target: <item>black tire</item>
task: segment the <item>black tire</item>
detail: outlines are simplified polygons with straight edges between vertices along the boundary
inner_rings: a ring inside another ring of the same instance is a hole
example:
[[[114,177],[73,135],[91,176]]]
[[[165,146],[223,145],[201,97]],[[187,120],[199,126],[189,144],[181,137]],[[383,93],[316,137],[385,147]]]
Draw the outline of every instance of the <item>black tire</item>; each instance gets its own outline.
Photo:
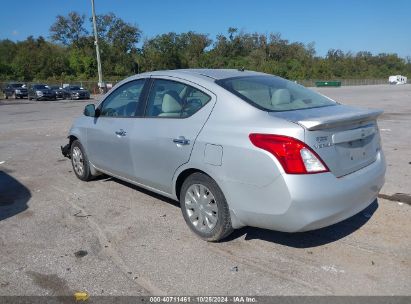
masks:
[[[191,230],[203,240],[213,242],[219,241],[223,239],[233,232],[228,204],[223,193],[215,181],[209,176],[199,172],[192,174],[186,178],[181,188],[180,195],[180,205],[184,219]],[[204,186],[210,190],[214,197],[215,202],[217,205],[217,222],[214,228],[208,232],[199,231],[190,220],[185,205],[185,197],[188,189],[194,184],[199,184]]]
[[[74,172],[77,177],[78,178],[83,181],[90,181],[93,177],[91,173],[88,158],[83,147],[79,141],[78,140],[74,140],[71,145],[70,150],[70,154],[72,166]],[[82,173],[79,173],[75,166],[75,162],[73,156],[73,151],[77,148],[81,151],[83,168]]]

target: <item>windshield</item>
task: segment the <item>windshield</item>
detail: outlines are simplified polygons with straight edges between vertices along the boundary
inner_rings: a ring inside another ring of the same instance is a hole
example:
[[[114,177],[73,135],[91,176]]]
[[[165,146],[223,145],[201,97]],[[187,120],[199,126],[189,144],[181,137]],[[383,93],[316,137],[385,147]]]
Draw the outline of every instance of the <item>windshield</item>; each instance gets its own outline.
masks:
[[[35,84],[34,89],[48,89],[46,85],[36,85]]]
[[[70,90],[80,90],[80,87],[78,86],[72,86],[71,85]]]
[[[304,109],[336,105],[336,103],[330,99],[293,82],[274,76],[247,76],[245,77],[239,77],[217,80],[216,83],[258,108],[268,111],[286,111]]]
[[[23,84],[11,84],[11,87],[15,88],[19,88],[23,86]]]

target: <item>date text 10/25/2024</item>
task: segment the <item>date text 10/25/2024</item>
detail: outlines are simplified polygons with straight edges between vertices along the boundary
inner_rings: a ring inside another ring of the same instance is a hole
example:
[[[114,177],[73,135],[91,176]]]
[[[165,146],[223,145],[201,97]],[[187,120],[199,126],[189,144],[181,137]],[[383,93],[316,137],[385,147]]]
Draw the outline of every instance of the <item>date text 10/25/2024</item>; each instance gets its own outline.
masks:
[[[198,296],[191,297],[189,296],[159,296],[157,297],[150,297],[149,299],[150,303],[256,303],[258,302],[255,297],[243,296]]]

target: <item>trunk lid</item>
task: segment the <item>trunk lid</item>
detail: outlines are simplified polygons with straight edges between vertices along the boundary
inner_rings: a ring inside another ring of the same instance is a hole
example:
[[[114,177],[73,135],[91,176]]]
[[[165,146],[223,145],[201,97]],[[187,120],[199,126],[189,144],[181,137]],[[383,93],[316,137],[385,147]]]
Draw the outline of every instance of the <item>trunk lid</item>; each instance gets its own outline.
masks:
[[[359,108],[349,106],[339,105],[325,107],[282,112],[270,112],[271,116],[281,118],[301,125],[305,130],[304,140],[322,159],[331,171],[337,178],[351,173],[371,164],[376,160],[377,154],[380,148],[380,139],[379,132],[376,120],[378,116],[382,114],[381,110]]]

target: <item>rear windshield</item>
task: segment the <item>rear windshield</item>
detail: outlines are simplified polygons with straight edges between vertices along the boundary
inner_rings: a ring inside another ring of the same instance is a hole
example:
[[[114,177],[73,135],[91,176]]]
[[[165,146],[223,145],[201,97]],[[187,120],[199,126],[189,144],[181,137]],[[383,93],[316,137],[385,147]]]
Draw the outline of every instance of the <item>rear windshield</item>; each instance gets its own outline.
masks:
[[[72,86],[68,89],[73,90],[80,90],[80,87],[78,86]]]
[[[330,99],[293,82],[274,76],[248,76],[246,77],[239,77],[217,80],[216,83],[256,107],[266,111],[286,111],[313,108],[336,105],[336,103]]]

